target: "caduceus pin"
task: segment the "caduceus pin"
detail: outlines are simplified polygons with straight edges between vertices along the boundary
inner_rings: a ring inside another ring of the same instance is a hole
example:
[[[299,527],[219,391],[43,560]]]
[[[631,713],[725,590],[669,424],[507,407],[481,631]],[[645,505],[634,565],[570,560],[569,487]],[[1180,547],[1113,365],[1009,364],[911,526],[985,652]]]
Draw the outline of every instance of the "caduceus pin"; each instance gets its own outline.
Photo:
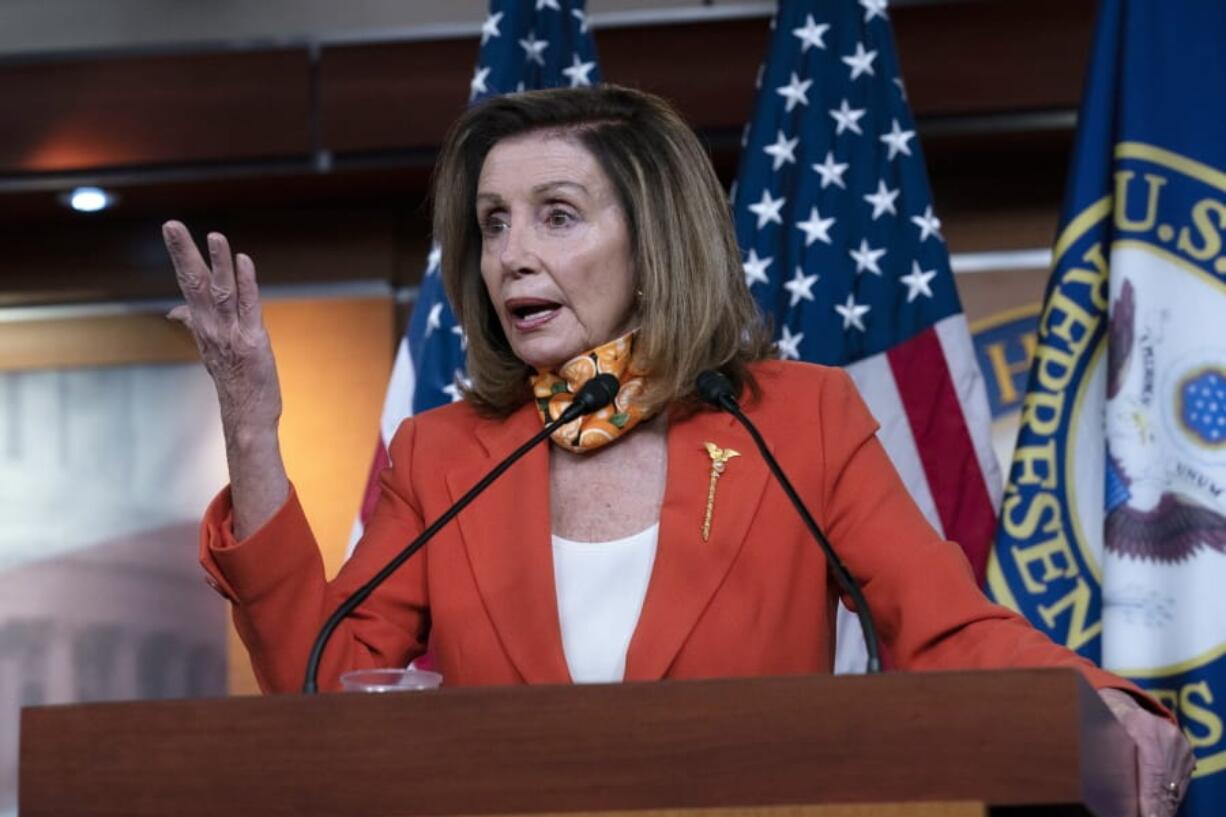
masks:
[[[721,448],[714,443],[708,441],[704,443],[707,452],[711,460],[711,467],[704,519],[701,532],[703,541],[708,541],[712,523],[715,496],[719,480],[726,469],[728,461],[735,457],[740,456],[740,453],[729,448]]]

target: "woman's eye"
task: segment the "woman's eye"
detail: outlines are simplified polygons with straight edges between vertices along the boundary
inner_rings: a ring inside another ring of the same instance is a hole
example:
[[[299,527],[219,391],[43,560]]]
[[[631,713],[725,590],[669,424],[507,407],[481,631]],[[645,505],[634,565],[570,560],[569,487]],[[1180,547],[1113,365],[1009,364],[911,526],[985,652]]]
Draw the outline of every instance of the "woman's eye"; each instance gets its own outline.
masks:
[[[546,218],[548,225],[552,227],[562,227],[569,226],[574,220],[573,215],[567,211],[561,209],[550,211]]]
[[[488,235],[495,235],[504,231],[507,225],[503,219],[496,217],[488,217],[481,220],[480,227],[483,234]]]

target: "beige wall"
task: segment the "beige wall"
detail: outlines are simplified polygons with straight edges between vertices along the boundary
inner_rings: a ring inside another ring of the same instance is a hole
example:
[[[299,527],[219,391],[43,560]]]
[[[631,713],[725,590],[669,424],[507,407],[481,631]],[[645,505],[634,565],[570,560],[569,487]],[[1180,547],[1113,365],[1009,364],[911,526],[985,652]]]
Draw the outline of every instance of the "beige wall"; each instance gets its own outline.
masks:
[[[328,576],[335,574],[343,559],[352,525],[358,510],[378,432],[378,423],[394,350],[392,302],[386,298],[341,300],[290,300],[267,304],[265,318],[277,358],[285,405],[280,434],[285,461],[322,551]],[[239,695],[258,692],[243,647],[232,633],[229,668],[231,692]]]

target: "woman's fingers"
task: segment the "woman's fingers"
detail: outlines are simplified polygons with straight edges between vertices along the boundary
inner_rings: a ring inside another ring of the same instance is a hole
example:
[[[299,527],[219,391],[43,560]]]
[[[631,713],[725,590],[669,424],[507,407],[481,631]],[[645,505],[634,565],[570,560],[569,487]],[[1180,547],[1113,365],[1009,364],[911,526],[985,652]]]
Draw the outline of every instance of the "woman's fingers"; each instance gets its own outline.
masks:
[[[1194,763],[1194,758],[1190,746],[1178,727],[1167,720],[1145,710],[1130,696],[1118,690],[1099,691],[1137,746],[1138,796],[1142,817],[1174,817],[1184,796]]]
[[[185,303],[172,308],[165,317],[169,320],[178,322],[191,329],[191,312],[189,307]]]
[[[209,293],[216,312],[224,324],[234,320],[236,313],[236,289],[234,265],[228,241],[222,233],[208,233],[207,240],[212,271],[209,289]]]
[[[174,267],[178,284],[189,307],[195,310],[212,311],[212,299],[209,290],[211,276],[209,268],[200,254],[186,227],[180,222],[171,220],[165,223],[162,228],[164,242]]]
[[[256,280],[254,264],[250,257],[240,252],[235,259],[235,277],[237,288],[237,315],[240,325],[247,329],[254,329],[259,327],[262,321],[258,287]]]

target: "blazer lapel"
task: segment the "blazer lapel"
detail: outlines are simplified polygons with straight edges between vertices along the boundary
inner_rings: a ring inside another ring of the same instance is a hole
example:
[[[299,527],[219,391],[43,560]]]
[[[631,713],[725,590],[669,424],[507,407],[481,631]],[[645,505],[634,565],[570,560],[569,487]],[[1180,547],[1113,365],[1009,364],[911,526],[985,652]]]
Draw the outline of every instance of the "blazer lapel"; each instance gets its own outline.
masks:
[[[655,680],[664,676],[740,552],[760,502],[769,472],[747,432],[729,415],[702,411],[668,428],[667,478],[655,563],[640,618],[627,655],[625,680]],[[706,510],[712,462],[705,443],[736,450],[741,455],[729,460],[716,489],[709,540],[703,542],[702,527]]]
[[[570,683],[570,678],[562,647],[552,561],[548,441],[529,452],[458,516],[459,529],[480,594],[506,652],[526,683]],[[475,434],[486,450],[489,458],[450,470],[446,482],[454,502],[501,460],[541,429],[536,410],[530,403],[503,422],[482,421],[475,428]]]

